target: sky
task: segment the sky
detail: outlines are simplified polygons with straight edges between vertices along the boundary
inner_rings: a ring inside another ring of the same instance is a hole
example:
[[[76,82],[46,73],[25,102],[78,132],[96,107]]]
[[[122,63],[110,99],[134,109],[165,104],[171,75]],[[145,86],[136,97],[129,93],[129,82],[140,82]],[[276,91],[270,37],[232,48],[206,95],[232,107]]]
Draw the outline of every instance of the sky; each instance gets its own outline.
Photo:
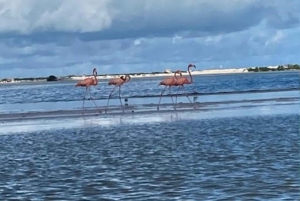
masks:
[[[90,74],[95,66],[100,74],[164,71],[166,69],[178,70],[185,70],[190,62],[196,64],[197,69],[230,68],[276,65],[291,63],[300,63],[300,9],[300,0],[294,0],[159,0],[46,0],[0,0],[0,78],[17,77],[31,77],[55,75],[69,75]]]

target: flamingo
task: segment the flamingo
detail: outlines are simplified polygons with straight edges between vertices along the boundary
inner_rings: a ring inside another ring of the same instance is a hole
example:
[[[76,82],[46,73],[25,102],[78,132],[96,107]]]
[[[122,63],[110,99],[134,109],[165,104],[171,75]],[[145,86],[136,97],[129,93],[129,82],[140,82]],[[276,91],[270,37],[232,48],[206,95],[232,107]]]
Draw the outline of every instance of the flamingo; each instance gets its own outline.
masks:
[[[119,87],[119,97],[120,103],[123,111],[124,113],[124,109],[122,103],[120,94],[121,92],[121,86],[125,83],[129,82],[131,79],[132,78],[128,75],[124,76],[122,76],[118,78],[111,79],[108,83],[108,85],[112,85],[116,86],[114,87],[109,95],[108,101],[107,104],[106,109],[107,108],[112,94],[116,87]],[[107,109],[105,111],[106,113]]]
[[[177,100],[178,92],[180,88],[184,88],[185,83],[186,84],[190,84],[193,83],[193,78],[190,71],[190,68],[196,68],[196,65],[192,64],[189,64],[188,67],[188,72],[190,77],[190,81],[187,77],[181,77],[177,78],[176,84],[178,87],[176,95],[176,101],[175,101],[177,104]],[[186,96],[189,100],[191,104],[192,102],[186,93]]]
[[[87,78],[78,82],[75,86],[76,87],[85,87],[86,89],[83,100],[83,108],[84,110],[84,105],[86,97],[87,91],[89,91],[90,98],[96,107],[97,109],[98,107],[95,102],[91,95],[90,88],[90,86],[94,86],[98,85],[97,74],[97,70],[95,67],[93,70],[93,74],[94,78]]]
[[[174,77],[172,77],[166,78],[159,83],[158,86],[160,85],[164,85],[165,87],[161,93],[159,101],[157,108],[157,110],[159,110],[159,106],[162,98],[162,96],[165,91],[167,87],[169,87],[170,93],[171,98],[173,103],[174,105],[174,103],[171,92],[171,87],[174,86],[178,86],[177,83],[177,79],[178,79],[176,75],[176,74],[180,74],[182,76],[181,72],[179,71],[181,70],[177,70],[176,72],[175,70]]]

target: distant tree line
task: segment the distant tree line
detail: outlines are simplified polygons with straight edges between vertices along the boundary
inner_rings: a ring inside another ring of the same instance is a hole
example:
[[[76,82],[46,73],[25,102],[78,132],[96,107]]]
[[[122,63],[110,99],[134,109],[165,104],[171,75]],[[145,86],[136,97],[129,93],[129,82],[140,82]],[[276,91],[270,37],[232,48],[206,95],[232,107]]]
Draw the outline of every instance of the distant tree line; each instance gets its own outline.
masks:
[[[289,64],[287,65],[280,65],[276,68],[272,67],[262,67],[248,68],[247,70],[250,72],[257,72],[272,71],[276,71],[293,70],[300,70],[300,65],[296,64]]]
[[[6,79],[0,79],[0,81],[5,81],[9,82],[13,80],[16,81],[56,81],[60,80],[56,77],[57,76],[51,75],[48,77],[40,77],[32,78],[34,77],[24,78],[16,78],[10,79],[4,78]]]
[[[300,65],[296,64],[288,64],[287,67],[289,69],[295,69],[299,70],[300,69]]]
[[[28,81],[43,80],[45,80],[48,78],[44,77],[37,77],[35,78],[31,77],[29,78],[14,78],[15,81],[20,81],[22,80],[25,81],[23,80]]]

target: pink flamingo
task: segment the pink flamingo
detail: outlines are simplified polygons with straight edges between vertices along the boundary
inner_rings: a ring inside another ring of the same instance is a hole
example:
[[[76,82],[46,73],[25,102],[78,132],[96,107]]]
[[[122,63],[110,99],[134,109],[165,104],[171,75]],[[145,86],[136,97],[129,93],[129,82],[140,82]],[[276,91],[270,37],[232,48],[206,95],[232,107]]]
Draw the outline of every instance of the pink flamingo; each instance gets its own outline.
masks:
[[[176,74],[180,74],[182,76],[181,72],[179,71],[181,70],[177,70],[176,72],[175,70],[174,77],[172,77],[166,78],[159,83],[158,86],[162,85],[166,86],[165,87],[161,93],[159,101],[157,108],[157,110],[159,110],[159,106],[162,98],[162,96],[165,91],[167,87],[169,87],[170,93],[171,98],[174,105],[174,103],[173,98],[171,92],[171,87],[174,86],[178,86],[177,83],[177,79],[178,79],[176,75]]]
[[[125,83],[129,82],[131,79],[132,78],[128,75],[124,76],[119,77],[121,78],[117,78],[111,79],[108,83],[108,85],[112,85],[116,86],[114,87],[109,95],[108,102],[107,101],[107,106],[106,109],[107,108],[112,94],[116,87],[119,87],[119,97],[120,103],[123,111],[124,113],[124,109],[122,103],[120,94],[121,92],[121,86]],[[106,113],[107,109],[105,111]]]
[[[190,71],[190,68],[196,68],[196,65],[192,64],[189,64],[188,67],[188,72],[190,77],[190,81],[187,77],[181,77],[177,78],[177,82],[176,83],[178,87],[176,95],[176,101],[175,101],[177,104],[177,100],[178,92],[180,88],[184,88],[184,85],[193,83],[193,78]],[[192,102],[186,93],[186,96],[189,100],[191,104]]]
[[[97,74],[97,70],[95,67],[93,70],[93,74],[94,78],[87,78],[78,82],[75,86],[76,87],[85,87],[86,89],[83,100],[83,108],[84,110],[84,105],[86,97],[87,91],[89,91],[90,98],[96,107],[98,108],[98,107],[95,102],[91,95],[90,86],[94,86],[98,85]]]

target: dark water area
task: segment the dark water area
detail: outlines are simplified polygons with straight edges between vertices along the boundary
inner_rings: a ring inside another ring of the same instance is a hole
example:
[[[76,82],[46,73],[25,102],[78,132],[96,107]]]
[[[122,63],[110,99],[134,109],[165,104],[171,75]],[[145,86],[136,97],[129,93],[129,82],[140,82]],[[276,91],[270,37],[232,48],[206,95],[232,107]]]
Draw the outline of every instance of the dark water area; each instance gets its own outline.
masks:
[[[200,75],[194,76],[194,83],[190,85],[185,86],[185,92],[190,93],[196,93],[205,94],[231,92],[238,92],[278,90],[300,89],[300,75],[298,71],[292,71],[294,72],[254,73],[207,75]],[[83,99],[85,88],[74,88],[76,81],[72,82],[41,83],[29,84],[20,84],[0,85],[0,104],[33,103],[68,101],[78,101]],[[148,97],[159,96],[163,88],[162,86],[157,86],[162,77],[156,78],[133,78],[129,83],[122,85],[121,97]],[[98,86],[91,88],[92,94],[95,99],[107,99],[113,87],[107,85],[108,80],[100,80]],[[116,98],[118,94],[114,93],[113,98]],[[184,91],[179,91],[180,95]],[[173,88],[173,94],[175,91]]]
[[[109,126],[101,125],[87,125],[83,127],[74,129],[57,129],[34,132],[20,132],[0,136],[0,200],[140,200],[289,200],[299,200],[299,185],[300,181],[299,172],[299,115],[291,114],[283,115],[262,115],[243,117],[235,117],[192,120],[186,119],[174,120],[167,122],[147,122],[131,124],[125,124],[117,123]],[[203,86],[200,81],[198,86]]]

